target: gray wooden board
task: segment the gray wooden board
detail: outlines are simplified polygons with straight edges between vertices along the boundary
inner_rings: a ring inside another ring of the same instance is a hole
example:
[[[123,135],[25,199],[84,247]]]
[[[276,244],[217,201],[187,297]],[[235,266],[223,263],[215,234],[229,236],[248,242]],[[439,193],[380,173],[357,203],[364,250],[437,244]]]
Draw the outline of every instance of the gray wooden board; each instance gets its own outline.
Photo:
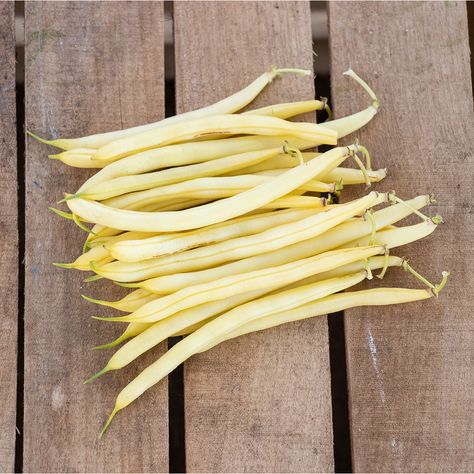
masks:
[[[333,471],[333,457],[327,317],[319,318],[243,337],[223,344],[185,363],[185,381],[186,462],[188,471],[234,472]],[[312,47],[309,2],[174,2],[174,10],[177,110],[181,112],[211,103],[237,91],[272,66],[312,68]],[[313,78],[299,78],[293,76],[274,81],[252,106],[258,106],[279,102],[314,98]]]
[[[17,169],[15,85],[15,47],[14,2],[5,2],[0,4],[0,161],[1,169],[0,192],[0,266],[1,270],[0,283],[0,332],[2,336],[0,340],[0,398],[2,405],[0,412],[0,472],[10,472],[14,470],[17,371],[18,283],[18,241],[17,218]]]
[[[90,173],[84,170],[69,168],[46,157],[53,150],[29,138],[27,142],[26,186],[26,257],[24,471],[83,472],[167,471],[168,467],[168,409],[166,380],[118,416],[104,438],[98,441],[98,433],[114,403],[116,394],[142,368],[163,352],[162,346],[138,364],[85,386],[81,381],[105,364],[111,352],[90,351],[91,346],[113,339],[124,327],[90,320],[89,316],[105,312],[80,299],[81,292],[105,299],[117,299],[120,291],[102,281],[87,285],[81,282],[86,274],[52,267],[53,261],[71,261],[80,253],[85,234],[69,221],[62,220],[46,209],[59,199],[64,191],[75,191]],[[122,128],[157,120],[164,116],[163,35],[163,6],[161,2],[32,2],[26,4],[26,127],[45,137],[77,136]]]
[[[466,7],[463,2],[335,2],[329,4],[332,84],[336,117],[358,110],[367,101],[341,73],[350,66],[370,83],[381,98],[382,110],[372,124],[358,134],[362,143],[371,149],[376,166],[388,167],[390,175],[378,189],[394,189],[404,198],[428,192],[436,193],[438,204],[431,212],[439,211],[445,222],[432,237],[393,253],[410,256],[415,267],[432,280],[438,280],[443,269],[452,270],[451,279],[439,299],[398,307],[353,309],[345,312],[349,377],[352,450],[355,471],[400,472],[457,472],[474,470],[474,376],[474,320],[472,316],[473,276],[473,204],[474,172],[473,127],[474,123]],[[414,285],[408,276],[392,271],[385,285]]]

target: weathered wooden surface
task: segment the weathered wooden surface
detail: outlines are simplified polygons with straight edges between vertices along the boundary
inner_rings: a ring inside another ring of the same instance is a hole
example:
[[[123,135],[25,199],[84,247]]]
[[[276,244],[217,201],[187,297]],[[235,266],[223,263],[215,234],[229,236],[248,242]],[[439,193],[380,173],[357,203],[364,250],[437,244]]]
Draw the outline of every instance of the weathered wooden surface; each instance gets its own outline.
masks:
[[[186,471],[234,472],[329,471],[333,470],[333,457],[327,319],[323,317],[244,337],[226,343],[192,359],[185,367]],[[238,90],[273,65],[312,69],[312,50],[309,2],[175,2],[174,9],[177,111],[181,112],[210,103]],[[273,82],[255,103],[260,105],[315,97],[312,78],[287,77]]]
[[[350,66],[370,83],[379,94],[382,105],[380,115],[358,137],[372,151],[376,164],[389,167],[390,175],[381,189],[396,189],[401,197],[435,191],[438,202],[436,209],[447,221],[432,237],[398,252],[412,256],[414,265],[433,280],[439,279],[442,269],[452,269],[451,279],[440,298],[403,307],[346,311],[346,328],[349,374],[352,447],[355,472],[474,471],[474,397],[473,393],[474,321],[472,317],[473,257],[473,190],[474,186],[473,113],[468,35],[465,4],[456,2],[336,2],[329,4],[333,97],[337,117],[356,110],[367,100],[360,94],[360,100],[354,100],[354,85],[340,74]],[[391,284],[407,284],[408,276],[395,272],[386,281]]]
[[[0,285],[0,353],[0,398],[2,405],[0,412],[0,472],[10,472],[14,470],[17,368],[18,264],[17,196],[17,173],[15,84],[15,51],[14,2],[5,2],[0,4],[0,72],[0,163],[1,169],[0,194],[0,266],[1,270]]]
[[[54,268],[51,261],[72,261],[80,252],[85,234],[68,221],[63,221],[46,209],[59,199],[63,191],[74,191],[89,173],[47,159],[48,147],[28,138],[26,177],[26,267],[24,469],[28,472],[82,472],[102,472],[167,471],[168,465],[167,383],[163,383],[117,417],[106,436],[99,441],[98,432],[112,407],[117,393],[144,364],[134,365],[131,369],[105,377],[91,385],[83,385],[82,381],[105,363],[111,352],[90,351],[92,345],[112,339],[122,328],[91,321],[89,315],[104,313],[102,309],[81,301],[80,293],[102,295],[107,299],[114,299],[118,293],[111,285],[107,291],[102,284],[87,286],[81,282],[85,274]],[[26,3],[26,127],[46,137],[75,136],[127,127],[161,118],[164,112],[163,47],[163,6],[161,2],[44,2]],[[162,349],[149,355],[156,358]]]

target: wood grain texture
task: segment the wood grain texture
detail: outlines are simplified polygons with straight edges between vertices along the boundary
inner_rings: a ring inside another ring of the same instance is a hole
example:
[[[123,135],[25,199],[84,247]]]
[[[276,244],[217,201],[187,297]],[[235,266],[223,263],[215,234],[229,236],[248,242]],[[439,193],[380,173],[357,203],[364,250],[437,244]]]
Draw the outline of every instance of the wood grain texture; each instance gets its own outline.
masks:
[[[192,359],[185,367],[186,464],[188,472],[272,472],[333,471],[333,459],[327,319],[322,317],[230,341]],[[309,2],[175,2],[174,10],[177,110],[181,112],[214,102],[240,89],[273,65],[312,69],[312,51]],[[286,101],[314,98],[313,79],[292,77],[276,80],[251,106]]]
[[[26,261],[24,471],[29,472],[111,472],[164,471],[168,470],[168,420],[167,383],[163,383],[118,416],[104,438],[98,441],[98,431],[112,408],[117,393],[143,367],[163,351],[162,346],[138,364],[88,385],[81,384],[86,377],[104,365],[111,352],[90,351],[96,343],[113,339],[122,327],[92,321],[89,316],[103,313],[102,309],[81,301],[80,294],[102,295],[107,299],[116,299],[119,291],[101,282],[88,286],[82,283],[85,274],[54,268],[50,262],[73,260],[80,252],[85,234],[68,221],[63,221],[48,211],[47,206],[53,205],[63,192],[76,190],[89,173],[47,159],[49,148],[28,138],[26,177]],[[32,2],[26,4],[26,120],[28,129],[47,137],[77,136],[122,128],[160,119],[164,114],[163,45],[163,4],[158,2]]]
[[[438,280],[442,269],[451,269],[451,279],[440,298],[401,307],[358,309],[345,312],[349,375],[352,447],[355,472],[402,472],[458,472],[474,470],[474,394],[474,321],[472,317],[473,255],[474,124],[468,35],[465,4],[458,2],[336,2],[329,4],[332,83],[336,116],[356,111],[366,100],[341,73],[350,66],[370,83],[381,98],[382,109],[379,116],[359,134],[362,143],[372,151],[377,166],[388,166],[390,175],[381,189],[396,189],[401,197],[435,191],[438,202],[436,209],[445,219],[445,223],[432,237],[397,252],[410,255],[415,267],[432,280]],[[405,285],[409,283],[407,275],[393,272],[386,284]]]
[[[0,472],[12,472],[14,468],[17,372],[18,282],[18,242],[17,219],[17,172],[15,82],[15,49],[14,2],[0,3],[0,155],[1,177],[0,184],[0,268],[2,269],[0,277],[0,346],[0,398],[2,405],[0,412]]]

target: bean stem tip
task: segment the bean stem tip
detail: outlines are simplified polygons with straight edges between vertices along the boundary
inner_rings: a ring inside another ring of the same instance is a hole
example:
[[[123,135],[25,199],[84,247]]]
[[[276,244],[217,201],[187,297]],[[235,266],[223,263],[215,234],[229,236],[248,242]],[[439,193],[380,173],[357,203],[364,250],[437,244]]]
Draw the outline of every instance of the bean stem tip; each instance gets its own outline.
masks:
[[[83,384],[88,384],[99,377],[107,372],[109,372],[108,371],[107,367],[104,367],[104,368],[100,370],[83,382]]]
[[[101,430],[99,434],[99,439],[101,439],[105,432],[108,428],[112,420],[118,411],[118,409],[116,408],[114,408],[107,421],[103,428]]]
[[[350,68],[342,74],[352,78],[367,92],[372,101],[372,105],[377,111],[381,103],[380,102],[374,92],[367,83]]]

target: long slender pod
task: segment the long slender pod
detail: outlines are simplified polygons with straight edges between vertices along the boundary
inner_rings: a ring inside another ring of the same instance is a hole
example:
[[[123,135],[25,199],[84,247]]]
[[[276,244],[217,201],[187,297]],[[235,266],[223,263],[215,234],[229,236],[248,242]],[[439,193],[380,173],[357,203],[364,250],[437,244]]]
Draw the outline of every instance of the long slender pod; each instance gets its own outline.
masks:
[[[301,69],[291,68],[273,68],[272,70],[264,73],[243,89],[211,105],[192,111],[163,119],[157,122],[117,131],[102,133],[73,139],[39,140],[45,143],[67,150],[80,147],[96,149],[101,147],[113,141],[145,132],[151,130],[164,127],[169,125],[219,114],[227,114],[235,112],[246,106],[275,78],[288,73],[294,73],[298,75],[305,76],[309,75],[310,71]],[[32,134],[36,138],[40,139]]]
[[[192,179],[169,185],[161,186],[127,194],[125,189],[121,189],[116,196],[102,201],[102,204],[116,208],[127,209],[138,209],[145,205],[175,199],[197,199],[220,198],[233,196],[259,185],[272,182],[275,178],[271,176],[245,175],[240,176],[226,177],[203,177]],[[335,183],[330,184],[315,180],[310,180],[295,190],[299,193],[308,192],[320,192],[333,193],[337,190]]]
[[[197,247],[216,243],[235,238],[262,232],[276,226],[292,222],[309,216],[315,211],[311,210],[288,210],[269,212],[237,218],[197,230],[172,234],[163,234],[138,241],[131,237],[120,242],[105,243],[112,255],[118,260],[128,262],[136,262],[169,254],[177,253]]]
[[[264,297],[237,307],[218,317],[185,338],[170,349],[159,359],[142,372],[120,392],[116,400],[115,406],[101,434],[106,430],[116,413],[130,404],[145,391],[157,383],[183,362],[193,355],[199,352],[224,335],[258,318],[292,309],[303,304],[332,294],[354,285],[366,278],[366,272],[361,272],[345,277],[327,280],[277,294]]]
[[[94,187],[100,183],[124,176],[138,175],[161,169],[195,164],[218,159],[233,155],[279,147],[286,143],[290,147],[303,150],[316,146],[318,142],[314,139],[310,140],[304,140],[289,136],[244,136],[213,140],[206,140],[169,145],[164,147],[152,149],[126,157],[111,163],[95,160],[95,162],[105,167],[91,177],[79,188],[78,193]],[[88,160],[93,160],[91,155]]]
[[[336,313],[350,308],[362,306],[382,306],[406,303],[428,299],[434,295],[430,290],[426,289],[388,288],[377,288],[375,289],[347,292],[328,296],[298,307],[292,310],[278,313],[260,318],[245,324],[234,331],[226,334],[218,340],[203,348],[200,352],[206,351],[218,344],[230,339],[246,334],[271,328],[276,326],[317,316]]]
[[[161,128],[149,130],[141,133],[113,141],[98,149],[92,159],[112,161],[153,148],[181,142],[222,135],[266,135],[275,136],[288,135],[307,140],[317,139],[320,144],[336,145],[337,131],[325,128],[324,126],[311,123],[299,122],[290,122],[279,118],[253,115],[238,115],[225,114],[221,115],[214,115],[201,119],[197,119],[171,125]]]
[[[384,246],[369,246],[332,251],[286,264],[255,271],[222,278],[218,280],[185,288],[174,293],[157,299],[145,305],[135,312],[125,316],[108,318],[97,318],[109,321],[140,322],[154,322],[165,318],[179,311],[207,302],[227,298],[236,294],[263,288],[277,289],[315,274],[330,270],[343,265],[379,254],[384,253]]]
[[[210,161],[203,162],[186,166],[178,166],[151,173],[129,176],[125,176],[102,182],[90,187],[86,188],[74,195],[86,199],[103,200],[108,198],[135,191],[148,189],[172,184],[190,180],[197,178],[204,177],[218,176],[229,171],[245,167],[249,164],[258,163],[277,155],[283,151],[284,144],[281,142],[280,146],[226,156]]]
[[[387,169],[367,170],[366,176],[360,169],[350,168],[338,167],[323,176],[320,177],[321,182],[330,183],[340,183],[345,186],[346,185],[365,184],[368,176],[371,183],[379,182],[385,178],[387,174]],[[277,176],[291,168],[289,167],[273,169],[269,167],[268,169],[259,170],[252,174],[268,176]],[[238,173],[246,172],[249,172],[244,170],[239,170]]]
[[[226,299],[210,302],[178,312],[172,316],[154,323],[130,323],[125,332],[119,338],[121,343],[128,338],[136,336],[116,352],[109,360],[105,367],[89,380],[92,380],[103,374],[112,370],[117,370],[127,365],[144,353],[170,336],[177,334],[189,334],[219,314],[236,306],[260,297],[269,293],[269,288],[259,290],[241,294]],[[367,269],[373,270],[381,268],[402,265],[404,259],[390,256],[388,260],[384,257],[373,257],[366,261],[360,261],[351,263],[327,272],[320,273],[277,290],[279,292],[316,282],[355,273]]]
[[[349,156],[354,155],[358,148],[357,144],[352,146],[335,148],[308,162],[290,170],[277,177],[270,183],[263,184],[234,196],[187,210],[163,212],[151,212],[147,213],[110,208],[99,203],[79,198],[66,202],[73,213],[87,221],[125,230],[132,230],[150,232],[172,232],[182,230],[188,230],[228,220],[259,208],[293,191],[309,180],[314,179],[340,164]]]
[[[132,263],[124,262],[114,262],[94,269],[99,275],[118,281],[137,281],[163,274],[168,274],[179,271],[188,271],[210,267],[222,263],[272,251],[319,235],[349,218],[387,200],[387,194],[371,192],[367,196],[329,210],[325,212],[315,213],[301,220],[277,226],[260,233],[233,239],[181,253],[154,259]]]

